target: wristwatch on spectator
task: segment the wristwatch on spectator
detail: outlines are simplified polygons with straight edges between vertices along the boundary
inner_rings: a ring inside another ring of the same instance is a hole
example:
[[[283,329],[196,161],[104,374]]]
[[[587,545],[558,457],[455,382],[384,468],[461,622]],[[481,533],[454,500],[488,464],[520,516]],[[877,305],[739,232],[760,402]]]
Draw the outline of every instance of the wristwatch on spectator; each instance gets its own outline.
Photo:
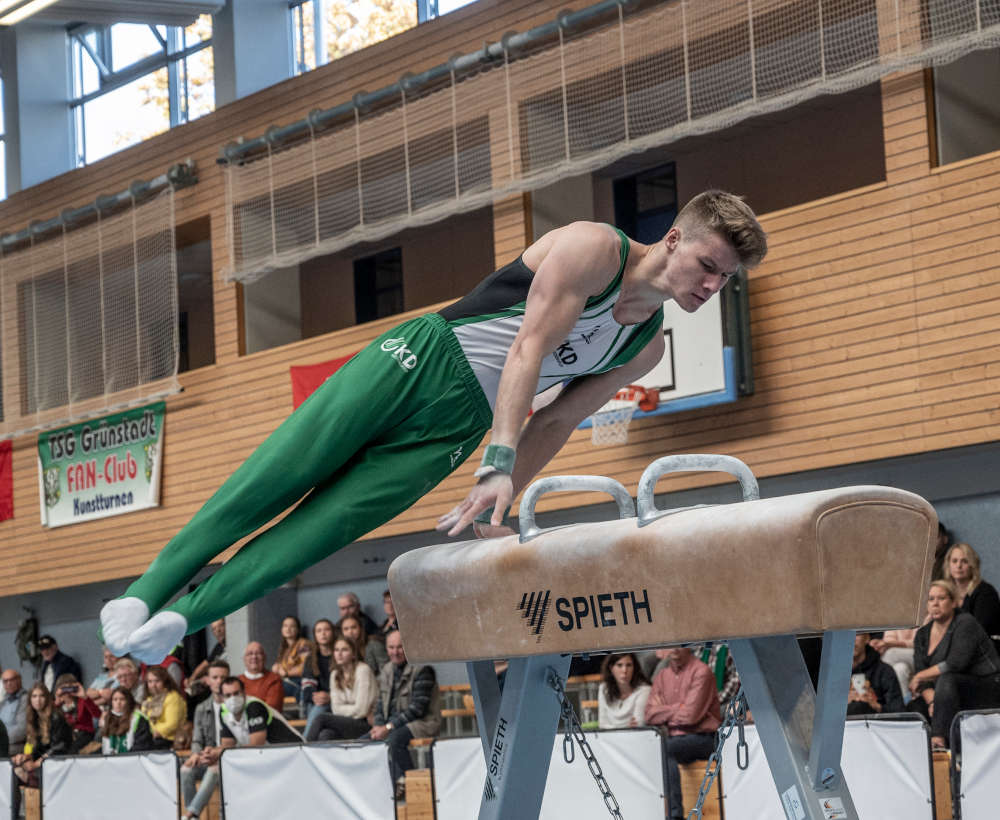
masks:
[[[388,722],[387,722],[384,727],[387,731],[391,732],[393,728],[392,724]]]

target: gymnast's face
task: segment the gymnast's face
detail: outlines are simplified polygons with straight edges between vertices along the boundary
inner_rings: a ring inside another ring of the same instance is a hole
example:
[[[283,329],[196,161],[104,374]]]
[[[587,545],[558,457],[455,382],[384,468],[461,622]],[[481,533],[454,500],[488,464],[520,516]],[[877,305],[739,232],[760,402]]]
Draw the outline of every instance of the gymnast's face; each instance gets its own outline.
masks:
[[[694,313],[726,284],[737,272],[740,264],[738,255],[730,243],[715,231],[707,231],[702,234],[685,236],[682,228],[674,227],[667,233],[662,242],[666,252],[666,262],[654,281],[654,285],[687,312]]]

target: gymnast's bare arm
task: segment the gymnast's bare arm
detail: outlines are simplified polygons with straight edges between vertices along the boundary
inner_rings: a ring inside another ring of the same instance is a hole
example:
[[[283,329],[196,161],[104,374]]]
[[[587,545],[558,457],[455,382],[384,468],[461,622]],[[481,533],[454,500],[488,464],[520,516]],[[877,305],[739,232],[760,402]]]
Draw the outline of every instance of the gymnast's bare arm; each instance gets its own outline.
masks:
[[[620,240],[608,226],[591,223],[574,223],[545,235],[525,252],[524,261],[536,271],[527,298],[523,323],[507,356],[498,391],[490,443],[516,448],[518,454],[514,476],[496,472],[479,480],[462,503],[440,518],[436,528],[457,536],[481,511],[493,508],[492,526],[500,526],[504,511],[515,495],[515,486],[522,487],[554,455],[578,422],[608,399],[627,377],[619,368],[616,375],[602,380],[606,374],[579,380],[581,387],[554,401],[555,409],[543,416],[553,420],[552,426],[534,425],[542,432],[531,434],[527,443],[522,440],[529,428],[523,428],[537,386],[541,363],[565,339],[584,309],[588,297],[601,292],[618,272]],[[594,387],[583,388],[591,379],[598,380]]]

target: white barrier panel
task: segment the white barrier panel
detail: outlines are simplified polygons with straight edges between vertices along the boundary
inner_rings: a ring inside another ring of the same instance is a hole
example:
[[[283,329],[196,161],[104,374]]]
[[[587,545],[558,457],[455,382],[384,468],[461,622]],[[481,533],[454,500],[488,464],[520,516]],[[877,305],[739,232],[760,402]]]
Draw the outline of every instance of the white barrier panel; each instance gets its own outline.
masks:
[[[587,732],[586,737],[620,806],[622,815],[628,818],[664,818],[663,768],[660,735],[652,729],[600,732]],[[486,775],[485,762],[481,740],[476,737],[434,741],[433,750],[435,794],[437,801],[437,820],[467,820],[478,812]],[[608,810],[582,754],[574,743],[576,754],[574,762],[568,766],[563,759],[563,734],[558,734],[555,739],[544,797],[539,818],[543,820],[607,820]]]
[[[1000,804],[1000,713],[987,714],[959,714],[962,756],[960,804],[962,820],[995,820]]]
[[[244,747],[226,750],[221,757],[221,793],[226,815],[230,818],[297,818],[323,817],[368,820],[396,818],[386,744],[378,742],[358,744],[323,744]]]
[[[178,793],[178,761],[172,751],[105,756],[52,757],[44,761],[42,768],[42,807],[45,820],[104,820],[108,818],[128,818],[132,820],[176,820],[179,808]]]
[[[926,725],[921,721],[912,720],[856,721],[846,721],[841,765],[861,820],[886,820],[900,818],[933,820],[930,763]],[[723,750],[722,779],[725,820],[787,820],[754,726],[746,726],[745,734],[749,749],[749,768],[741,772],[736,763],[736,731],[729,737]]]
[[[6,818],[11,816],[11,787],[7,784],[12,784],[12,772],[13,768],[8,758],[0,761],[0,778],[2,778],[2,782],[0,782],[0,818]]]

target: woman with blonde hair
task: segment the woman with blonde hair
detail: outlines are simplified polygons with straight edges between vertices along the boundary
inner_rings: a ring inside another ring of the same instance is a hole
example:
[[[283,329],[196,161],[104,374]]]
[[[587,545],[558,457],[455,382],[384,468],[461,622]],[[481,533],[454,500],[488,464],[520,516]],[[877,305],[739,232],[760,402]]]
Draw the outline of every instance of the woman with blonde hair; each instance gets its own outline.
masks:
[[[149,721],[153,734],[153,749],[171,749],[176,735],[183,725],[187,717],[187,708],[185,698],[180,692],[174,679],[162,666],[151,666],[146,669],[146,697],[140,709]]]
[[[995,587],[982,579],[979,554],[968,544],[960,542],[950,547],[945,557],[945,574],[955,585],[958,597],[959,611],[969,613],[978,621],[1000,651],[1000,597]]]
[[[378,693],[378,687],[375,676],[369,665],[362,661],[357,644],[343,636],[338,636],[334,642],[333,653],[333,666],[330,677],[330,707],[332,714],[318,714],[307,735],[307,741],[351,739],[359,738],[370,730],[368,716],[372,710]]]
[[[932,745],[936,748],[948,748],[951,721],[957,712],[964,709],[990,708],[1000,706],[1000,656],[983,628],[972,615],[958,611],[958,594],[954,584],[946,579],[931,582],[928,597],[928,610],[931,620],[917,630],[914,640],[915,673],[910,680],[910,690],[913,695],[909,708],[923,715],[931,723]]]

